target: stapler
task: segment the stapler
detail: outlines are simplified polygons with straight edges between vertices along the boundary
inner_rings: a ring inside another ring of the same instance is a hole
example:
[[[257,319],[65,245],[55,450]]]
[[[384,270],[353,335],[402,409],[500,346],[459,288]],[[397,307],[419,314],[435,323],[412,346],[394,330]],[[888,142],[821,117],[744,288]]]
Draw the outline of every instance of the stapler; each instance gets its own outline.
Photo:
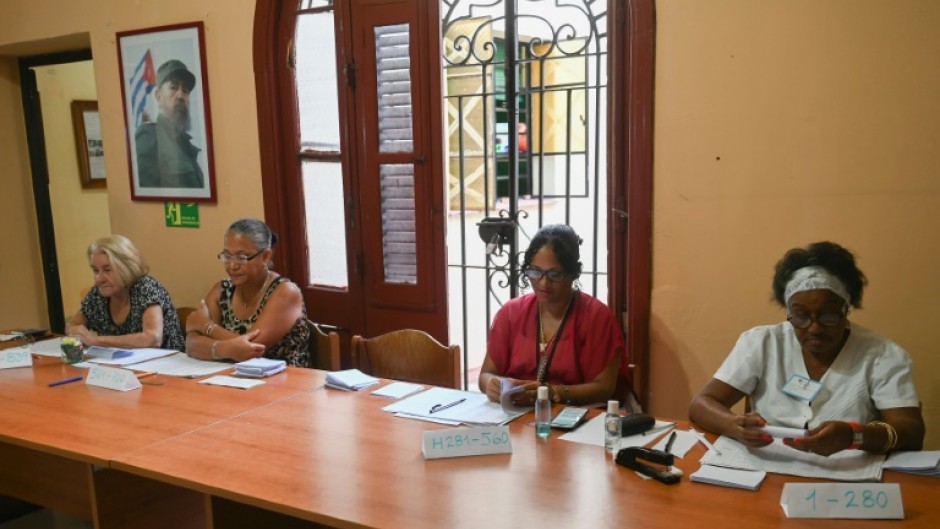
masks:
[[[674,459],[673,454],[654,449],[642,447],[630,447],[619,450],[616,457],[616,463],[641,473],[665,484],[674,484],[679,482],[683,473],[680,469],[673,467]]]

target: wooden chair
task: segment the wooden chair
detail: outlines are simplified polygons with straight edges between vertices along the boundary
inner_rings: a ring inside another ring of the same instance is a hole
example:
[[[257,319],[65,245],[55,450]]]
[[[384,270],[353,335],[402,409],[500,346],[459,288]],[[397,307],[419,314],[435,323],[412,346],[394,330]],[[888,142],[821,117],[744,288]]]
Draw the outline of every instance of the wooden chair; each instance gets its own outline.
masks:
[[[319,325],[309,320],[305,320],[310,332],[310,338],[308,342],[309,365],[313,368],[330,371],[338,370],[341,368],[339,335],[334,331],[324,332]]]
[[[353,367],[372,375],[378,377],[460,389],[462,385],[460,371],[460,347],[456,345],[445,346],[423,331],[411,329],[390,332],[373,338],[365,338],[357,335],[353,337],[351,342]]]
[[[185,336],[186,330],[186,321],[190,314],[197,310],[193,307],[177,307],[177,312],[181,328]]]

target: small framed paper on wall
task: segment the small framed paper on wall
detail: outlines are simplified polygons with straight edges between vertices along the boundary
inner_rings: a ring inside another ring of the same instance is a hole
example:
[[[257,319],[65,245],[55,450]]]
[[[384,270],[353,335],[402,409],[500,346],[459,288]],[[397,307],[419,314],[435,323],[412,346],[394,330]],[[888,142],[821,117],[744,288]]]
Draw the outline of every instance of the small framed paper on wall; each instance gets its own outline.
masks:
[[[84,189],[106,187],[106,180],[103,145],[97,101],[77,100],[71,102],[71,110],[81,184]]]

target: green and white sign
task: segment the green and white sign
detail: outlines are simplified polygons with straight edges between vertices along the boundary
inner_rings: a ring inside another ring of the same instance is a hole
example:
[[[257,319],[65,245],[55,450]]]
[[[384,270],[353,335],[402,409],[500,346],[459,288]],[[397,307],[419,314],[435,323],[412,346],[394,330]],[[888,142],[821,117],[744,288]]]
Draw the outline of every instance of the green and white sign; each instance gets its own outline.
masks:
[[[165,218],[167,227],[199,228],[199,216],[198,203],[165,202]]]

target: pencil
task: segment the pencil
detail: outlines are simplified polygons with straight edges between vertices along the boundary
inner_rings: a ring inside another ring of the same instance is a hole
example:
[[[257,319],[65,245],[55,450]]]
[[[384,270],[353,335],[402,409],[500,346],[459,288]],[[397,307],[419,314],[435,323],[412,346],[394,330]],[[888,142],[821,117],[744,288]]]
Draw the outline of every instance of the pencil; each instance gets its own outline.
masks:
[[[157,373],[155,372],[143,372],[145,373],[140,373],[136,374],[136,378],[139,380],[149,377],[157,375]]]

